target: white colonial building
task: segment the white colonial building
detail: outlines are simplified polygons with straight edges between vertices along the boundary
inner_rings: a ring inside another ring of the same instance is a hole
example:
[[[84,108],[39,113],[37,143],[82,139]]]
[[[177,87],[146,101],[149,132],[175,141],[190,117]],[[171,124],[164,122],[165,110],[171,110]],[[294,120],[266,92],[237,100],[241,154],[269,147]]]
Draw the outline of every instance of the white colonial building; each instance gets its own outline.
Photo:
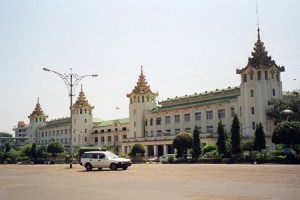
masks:
[[[129,118],[121,119],[115,119],[106,121],[93,118],[92,111],[95,108],[89,104],[82,89],[82,87],[77,100],[72,107],[73,121],[72,145],[77,146],[85,146],[90,145],[94,146],[109,147],[120,154],[125,154],[129,153],[133,145],[138,142],[143,144],[146,148],[146,156],[159,156],[168,153],[173,153],[172,142],[175,135],[181,132],[192,132],[196,124],[200,129],[201,143],[215,143],[217,139],[217,124],[221,120],[229,134],[234,114],[236,113],[240,119],[242,130],[242,136],[244,140],[253,140],[256,124],[262,122],[266,134],[267,144],[272,148],[271,138],[274,125],[272,121],[268,120],[265,111],[269,109],[268,102],[271,98],[282,97],[282,85],[280,77],[280,73],[284,71],[284,67],[278,66],[272,58],[268,55],[263,43],[260,38],[260,33],[258,28],[258,37],[251,56],[248,60],[247,65],[243,68],[236,70],[236,74],[240,75],[241,79],[241,86],[234,87],[230,87],[213,91],[198,93],[172,98],[157,102],[158,93],[152,91],[150,86],[147,82],[142,68],[136,85],[131,92],[126,96],[129,100]],[[29,117],[31,123],[26,126],[26,136],[31,138],[39,144],[47,144],[53,140],[61,142],[68,148],[70,145],[70,118],[64,118],[50,121],[46,121],[48,116],[44,114],[38,101],[35,109]],[[19,128],[15,128],[16,134],[20,131],[24,133],[24,126]]]

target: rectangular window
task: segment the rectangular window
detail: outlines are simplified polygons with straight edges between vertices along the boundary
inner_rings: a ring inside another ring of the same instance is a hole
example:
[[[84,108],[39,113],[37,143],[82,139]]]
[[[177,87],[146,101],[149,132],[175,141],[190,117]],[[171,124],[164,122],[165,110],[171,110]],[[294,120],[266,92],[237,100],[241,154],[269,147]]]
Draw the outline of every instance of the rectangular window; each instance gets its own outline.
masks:
[[[176,128],[175,130],[175,134],[181,133],[180,132],[180,128]]]
[[[251,113],[254,114],[254,107],[251,107]]]
[[[176,123],[180,123],[180,115],[176,115],[174,116],[175,122]]]
[[[221,118],[225,118],[225,109],[221,109],[219,111],[218,109],[218,114],[219,120]]]
[[[68,131],[68,129],[65,129],[65,135],[67,135]]]
[[[101,143],[104,143],[105,141],[105,137],[103,135],[101,138]]]
[[[103,133],[105,132],[104,129],[101,129],[100,132]]]
[[[162,131],[161,130],[157,130],[157,136],[162,136]]]
[[[87,133],[87,129],[85,129],[85,133]]]
[[[256,127],[255,126],[255,122],[252,122],[252,128],[254,131]]]
[[[253,80],[253,73],[250,73],[250,80]]]
[[[207,133],[213,133],[213,126],[207,126]]]
[[[127,139],[127,135],[122,135],[123,140],[124,139]]]
[[[151,118],[150,121],[150,126],[153,126],[153,118]]]
[[[268,78],[268,73],[269,72],[265,71],[265,77],[266,81]]]
[[[157,117],[156,120],[156,125],[161,125],[161,117]]]
[[[111,129],[107,129],[107,132],[111,132]]]
[[[126,131],[126,127],[122,127],[122,131]]]
[[[257,74],[257,80],[261,80],[261,71],[258,71]]]
[[[275,89],[273,89],[273,96],[275,96]]]
[[[235,113],[235,111],[234,107],[231,107],[231,117],[234,117]]]
[[[56,133],[58,133],[55,135],[59,136],[59,130],[58,129]]]
[[[118,135],[115,135],[114,137],[114,141],[117,142],[118,142],[118,137],[119,139]]]
[[[254,90],[250,90],[250,96],[253,97],[254,97]]]
[[[185,122],[190,122],[190,114],[184,114],[184,118]]]
[[[111,142],[112,137],[110,136],[107,137],[108,142]]]
[[[95,137],[94,139],[95,143],[98,143],[98,137]]]
[[[118,130],[118,128],[115,128],[116,133]]]
[[[212,120],[213,118],[213,111],[207,111],[206,114],[206,119],[208,120]]]
[[[166,116],[165,118],[165,122],[166,124],[170,124],[170,116]]]
[[[243,74],[243,82],[247,82],[247,75],[245,74]]]
[[[87,119],[85,119],[85,123],[87,123]]]
[[[189,132],[190,133],[191,132],[191,128],[185,128],[185,132]]]
[[[201,112],[197,112],[196,114],[195,112],[195,120],[197,121],[201,120]]]

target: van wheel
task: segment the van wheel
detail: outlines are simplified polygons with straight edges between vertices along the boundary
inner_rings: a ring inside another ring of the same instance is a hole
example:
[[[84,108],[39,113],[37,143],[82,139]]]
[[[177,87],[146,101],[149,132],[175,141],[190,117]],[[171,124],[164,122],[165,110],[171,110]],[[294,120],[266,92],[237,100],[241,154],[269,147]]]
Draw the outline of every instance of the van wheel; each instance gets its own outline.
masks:
[[[101,169],[103,168],[98,168],[99,171],[103,170]]]
[[[115,171],[116,169],[117,171],[117,165],[113,163],[110,165],[110,169]]]
[[[85,166],[85,167],[87,171],[91,171],[92,169],[92,165],[89,163],[88,162]]]
[[[127,166],[122,168],[123,170],[127,170],[128,167]]]

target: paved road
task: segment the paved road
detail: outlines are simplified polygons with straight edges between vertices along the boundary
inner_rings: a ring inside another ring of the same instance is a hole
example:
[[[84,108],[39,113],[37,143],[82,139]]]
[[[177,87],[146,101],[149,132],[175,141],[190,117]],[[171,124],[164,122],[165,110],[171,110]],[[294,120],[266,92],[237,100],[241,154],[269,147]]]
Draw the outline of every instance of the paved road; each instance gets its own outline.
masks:
[[[111,171],[107,170],[86,172],[83,167],[74,164],[71,170],[68,165],[0,165],[0,200],[72,200],[95,200],[137,199],[150,200],[156,199],[179,200],[225,199],[228,200],[279,199],[300,200],[300,165],[234,165],[184,164],[177,165],[161,164],[141,164],[132,166],[125,170]]]

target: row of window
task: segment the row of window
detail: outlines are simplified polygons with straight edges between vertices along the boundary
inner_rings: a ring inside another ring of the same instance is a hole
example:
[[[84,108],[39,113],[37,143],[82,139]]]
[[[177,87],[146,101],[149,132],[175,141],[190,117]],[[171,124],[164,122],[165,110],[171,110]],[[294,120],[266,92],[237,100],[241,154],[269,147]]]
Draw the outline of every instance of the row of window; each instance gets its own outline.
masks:
[[[114,142],[118,142],[119,141],[119,137],[120,136],[117,135],[113,136],[114,140]],[[100,142],[103,143],[105,143],[105,138],[106,138],[105,136],[101,136],[100,138]],[[107,142],[112,142],[112,136],[107,136]],[[97,143],[98,143],[98,137],[94,137],[94,142]],[[122,139],[127,139],[127,135],[122,135]]]
[[[250,97],[254,97],[254,90],[250,90]],[[272,95],[275,96],[276,96],[276,94],[275,89],[272,89]]]
[[[55,130],[47,132],[48,131],[44,132],[40,132],[38,133],[38,137],[48,137],[57,135],[55,136],[57,136],[66,134],[65,135],[69,134],[68,133],[68,129],[63,130],[63,129],[61,130]]]
[[[157,130],[157,132],[156,136],[168,136],[173,135],[170,129],[166,129],[165,131],[159,130]],[[188,127],[184,129],[183,130],[179,128],[175,128],[174,131],[175,134],[177,134],[183,131],[185,132],[189,132],[191,133],[194,129]],[[214,127],[212,126],[206,126],[206,133],[213,133],[214,129]],[[149,136],[154,136],[153,132],[152,130],[149,134],[148,131],[147,131],[145,132],[146,136],[151,137]],[[199,132],[202,133],[202,127],[200,126],[198,126]]]
[[[58,139],[54,140],[56,139],[44,140],[38,141],[38,144],[42,144],[42,145],[51,143],[52,141],[56,141],[61,143],[64,144],[69,144],[68,140],[69,141],[71,140],[67,138],[63,139]]]
[[[221,119],[226,117],[226,113],[225,109],[219,109],[218,112],[218,119]],[[213,120],[214,118],[213,111],[206,111],[206,120]],[[191,122],[191,114],[189,113],[185,114],[184,114],[183,118],[184,122]],[[196,121],[200,121],[201,119],[201,112],[196,112],[194,115],[194,117]],[[174,122],[176,123],[180,123],[181,119],[181,116],[179,115],[174,115]],[[155,125],[161,125],[162,123],[162,117],[157,117],[155,120]],[[165,124],[170,124],[171,122],[171,116],[165,116]],[[233,106],[231,109],[231,117],[233,117],[235,112]],[[152,117],[149,121],[149,126],[153,126],[153,119]],[[146,118],[145,122],[145,126],[148,126],[148,121]]]
[[[92,110],[90,108],[89,110],[85,109],[78,109],[77,111],[76,109],[76,114],[84,114],[82,113],[87,114],[88,111],[90,115],[92,114]]]
[[[130,98],[130,104],[134,103],[132,102],[136,102],[140,103],[140,102],[144,103],[145,102],[145,98],[148,103],[149,101],[150,103],[150,98],[148,95],[146,98],[144,96],[140,96],[142,97],[138,96],[137,97],[135,96],[132,98]],[[155,100],[154,97],[151,97],[151,101],[153,104]]]
[[[100,133],[111,132],[112,132],[112,129],[110,128],[106,129],[102,129],[101,128]],[[126,131],[127,129],[127,127],[122,127],[121,131],[122,129],[122,131]],[[117,128],[114,129],[115,132],[119,131],[119,129]],[[99,133],[99,130],[95,130],[94,133]]]
[[[63,129],[65,130],[61,129],[63,130],[55,130],[47,132],[48,131],[43,132],[39,132],[38,135],[38,137],[45,137],[58,136],[67,135],[68,133],[68,129]],[[79,132],[84,133],[82,132],[87,133],[87,129],[85,129]],[[74,132],[76,133],[76,131],[74,128]]]
[[[271,73],[271,78],[274,79],[274,76],[275,74],[276,80],[280,81],[279,80],[279,73]],[[261,80],[262,78],[262,71],[257,71],[257,80]],[[264,76],[265,80],[268,80],[268,71],[264,71]],[[243,74],[243,82],[247,82],[247,74]],[[250,80],[253,80],[254,79],[253,74],[254,73],[250,73],[249,76],[250,76]]]

